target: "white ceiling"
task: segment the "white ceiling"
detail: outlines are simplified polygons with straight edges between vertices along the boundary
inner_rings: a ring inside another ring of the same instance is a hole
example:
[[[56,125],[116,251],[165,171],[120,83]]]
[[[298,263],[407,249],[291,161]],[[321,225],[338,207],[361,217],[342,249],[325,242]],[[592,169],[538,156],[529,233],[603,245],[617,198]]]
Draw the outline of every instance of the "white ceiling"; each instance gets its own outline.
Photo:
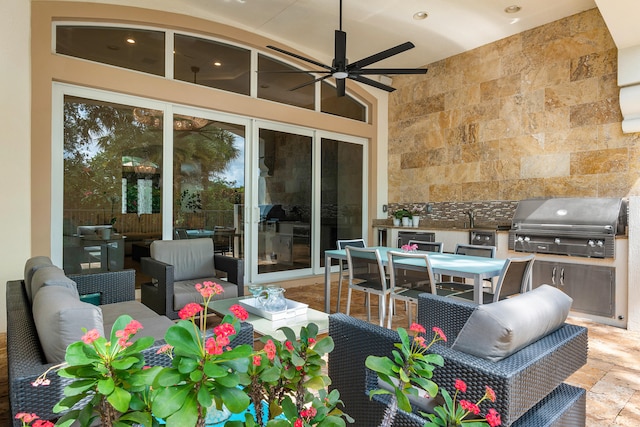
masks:
[[[628,45],[640,44],[640,32],[636,31],[640,1],[636,0],[343,0],[343,30],[347,32],[347,56],[351,62],[411,40],[417,47],[376,64],[375,67],[419,67],[518,33],[595,7],[597,3],[617,43]],[[330,65],[333,56],[334,30],[339,28],[339,0],[134,0],[89,0],[101,3],[132,5],[186,14],[239,27],[275,40],[283,49],[292,50]],[[521,6],[521,11],[514,14],[504,13],[505,7],[514,4]],[[429,15],[426,20],[413,20],[413,14],[425,10]]]

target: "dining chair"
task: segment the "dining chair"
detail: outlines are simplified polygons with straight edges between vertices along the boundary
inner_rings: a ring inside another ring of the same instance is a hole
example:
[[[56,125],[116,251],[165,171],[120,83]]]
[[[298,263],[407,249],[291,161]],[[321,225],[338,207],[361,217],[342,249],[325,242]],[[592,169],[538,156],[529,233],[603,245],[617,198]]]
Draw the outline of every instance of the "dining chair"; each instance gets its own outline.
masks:
[[[383,326],[386,308],[386,298],[390,290],[379,250],[376,248],[361,248],[350,246],[345,247],[349,274],[348,287],[348,294],[346,314],[350,315],[350,310],[352,291],[356,290],[365,292],[365,302],[367,306],[367,321],[371,322],[371,295],[378,295],[379,299],[379,325]]]
[[[188,235],[185,228],[177,228],[175,229],[174,230],[174,240],[179,240],[188,239]]]
[[[483,303],[486,304],[499,301],[511,296],[520,294],[531,290],[532,286],[532,268],[535,258],[535,253],[524,257],[508,258],[506,261],[500,275],[497,280],[495,292],[483,292]],[[465,291],[467,292],[456,293],[454,297],[474,300],[473,291]]]
[[[347,274],[348,276],[348,268],[347,263],[345,263],[341,260],[339,260],[339,271],[338,288],[336,308],[336,312],[340,312],[340,308],[341,292],[344,275]],[[366,247],[366,243],[364,239],[360,238],[356,239],[341,239],[337,240],[337,249],[342,250],[348,246],[361,248]]]
[[[495,258],[496,252],[496,247],[494,246],[475,245],[467,244],[457,244],[455,250],[455,254],[490,258]],[[461,277],[451,277],[448,281],[439,282],[437,286],[458,292],[473,291],[475,285],[466,283],[465,279]],[[485,279],[488,283],[489,281],[493,290],[493,281],[490,279]]]
[[[435,295],[448,296],[452,294],[456,294],[456,291],[445,289],[440,289],[436,287],[435,276],[427,253],[392,251],[387,252],[388,260],[389,288],[390,286],[388,317],[387,327],[391,328],[393,315],[395,312],[395,303],[397,300],[404,301],[408,319],[408,324],[410,327],[412,320],[413,306],[417,306],[418,300],[418,295],[424,293],[431,293]],[[408,262],[414,264],[413,260],[422,261],[425,269],[407,268],[407,265],[402,263],[403,259]]]
[[[418,251],[435,252],[442,253],[444,248],[442,242],[429,242],[417,240],[409,240],[407,245],[416,245]]]

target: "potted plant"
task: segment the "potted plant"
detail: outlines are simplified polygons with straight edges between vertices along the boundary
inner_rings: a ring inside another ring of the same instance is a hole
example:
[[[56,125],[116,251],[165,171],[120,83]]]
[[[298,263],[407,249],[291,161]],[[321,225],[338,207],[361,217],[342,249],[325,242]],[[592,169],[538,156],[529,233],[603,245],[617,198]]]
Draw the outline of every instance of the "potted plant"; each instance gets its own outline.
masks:
[[[415,229],[416,228],[419,226],[420,216],[420,212],[416,210],[412,210],[414,211],[411,211],[412,225]]]
[[[399,226],[401,221],[402,222],[402,226],[409,226],[412,215],[407,209],[401,209],[394,212],[394,226]]]

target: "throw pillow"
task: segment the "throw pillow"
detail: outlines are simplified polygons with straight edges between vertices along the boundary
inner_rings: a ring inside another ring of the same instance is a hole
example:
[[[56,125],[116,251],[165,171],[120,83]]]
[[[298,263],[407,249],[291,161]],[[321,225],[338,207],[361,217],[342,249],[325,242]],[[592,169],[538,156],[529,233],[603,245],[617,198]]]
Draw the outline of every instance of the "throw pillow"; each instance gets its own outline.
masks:
[[[81,339],[84,334],[83,327],[87,330],[97,329],[101,336],[104,336],[102,313],[100,308],[92,304],[81,302],[78,298],[77,293],[70,289],[59,286],[44,286],[35,294],[33,304],[33,315],[39,339],[48,363],[60,363],[64,361],[67,346]]]
[[[44,266],[49,266],[53,265],[51,259],[46,256],[36,256],[27,260],[25,264],[24,274],[25,289],[30,302],[32,300],[31,289],[31,284],[33,275],[36,270]]]
[[[67,288],[73,291],[78,296],[77,286],[75,282],[66,276],[63,270],[56,266],[43,266],[34,272],[31,282],[31,297],[30,302],[33,302],[35,296],[43,286],[59,286]]]
[[[563,292],[549,285],[543,285],[533,290],[517,296],[493,303],[478,306],[466,322],[452,346],[453,349],[493,361],[501,360],[554,331],[563,325],[568,315],[573,300]]]

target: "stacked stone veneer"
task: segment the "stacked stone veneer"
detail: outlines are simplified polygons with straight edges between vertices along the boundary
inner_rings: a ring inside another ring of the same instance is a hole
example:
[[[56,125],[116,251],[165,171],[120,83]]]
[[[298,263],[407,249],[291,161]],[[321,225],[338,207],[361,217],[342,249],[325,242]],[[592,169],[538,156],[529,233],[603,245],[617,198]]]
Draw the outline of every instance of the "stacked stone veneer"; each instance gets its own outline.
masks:
[[[421,224],[426,227],[430,226],[447,228],[451,227],[464,228],[469,226],[469,219],[467,212],[471,209],[474,213],[476,227],[487,227],[494,228],[500,226],[510,225],[517,205],[517,201],[478,201],[474,202],[441,202],[429,203],[429,212],[425,203],[407,203],[399,204],[397,203],[388,205],[389,219],[395,211],[401,209],[407,209],[421,217]]]
[[[617,81],[617,50],[598,9],[593,9],[429,65],[427,75],[395,77],[393,84],[398,90],[390,95],[389,120],[389,203],[401,205],[435,203],[434,208],[460,202],[513,201],[534,197],[621,197],[640,194],[640,172],[639,134],[622,134]]]

